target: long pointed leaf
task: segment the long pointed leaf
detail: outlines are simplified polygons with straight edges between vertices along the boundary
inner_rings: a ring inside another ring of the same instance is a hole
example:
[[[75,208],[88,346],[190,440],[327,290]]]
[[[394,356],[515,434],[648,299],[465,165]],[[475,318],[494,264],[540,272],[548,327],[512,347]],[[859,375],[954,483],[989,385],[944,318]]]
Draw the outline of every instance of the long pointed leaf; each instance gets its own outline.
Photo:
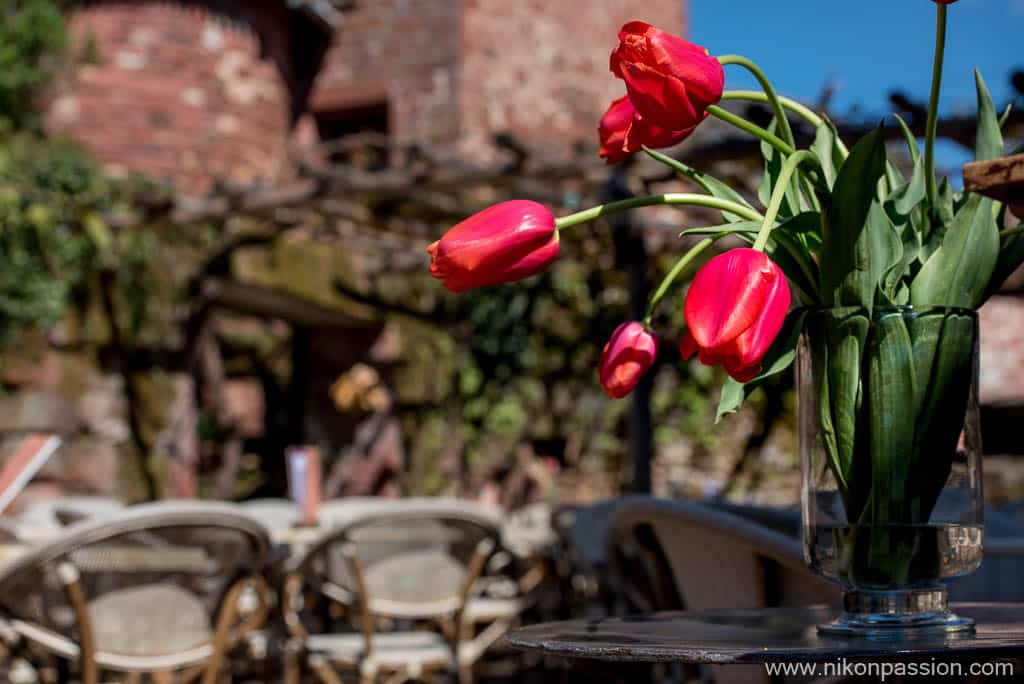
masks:
[[[859,306],[871,311],[878,281],[888,264],[883,265],[873,250],[879,242],[879,235],[868,219],[873,204],[877,204],[876,183],[885,173],[885,152],[882,128],[880,127],[857,142],[840,171],[833,189],[833,201],[826,214],[821,262],[821,294],[824,305],[830,307]]]

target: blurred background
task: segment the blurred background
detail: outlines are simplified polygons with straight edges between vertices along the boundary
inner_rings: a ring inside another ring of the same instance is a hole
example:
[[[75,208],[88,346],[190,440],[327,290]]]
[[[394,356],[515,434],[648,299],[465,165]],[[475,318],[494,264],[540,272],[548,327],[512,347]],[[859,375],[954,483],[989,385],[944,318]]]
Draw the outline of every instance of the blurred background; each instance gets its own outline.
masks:
[[[624,86],[607,69],[620,24],[637,17],[686,36],[716,53],[741,52],[760,62],[782,91],[828,112],[850,142],[894,109],[922,132],[933,41],[932,2],[781,3],[656,0],[590,0],[584,4],[520,0],[220,0],[170,1],[2,0],[0,9],[0,453],[8,455],[29,432],[57,433],[66,443],[10,509],[72,493],[131,500],[194,497],[236,500],[286,495],[285,448],[315,444],[324,460],[324,499],[353,495],[454,495],[515,508],[530,502],[582,503],[631,491],[774,505],[797,502],[799,473],[790,378],[783,378],[754,395],[741,412],[715,423],[720,373],[677,357],[682,291],[669,297],[655,323],[665,342],[657,368],[628,400],[612,402],[602,392],[595,373],[602,344],[617,324],[641,311],[648,291],[687,246],[678,231],[717,222],[710,213],[654,207],[569,231],[557,266],[539,278],[455,297],[430,278],[425,247],[457,221],[493,202],[514,197],[537,199],[563,213],[610,198],[692,188],[647,159],[607,168],[597,156],[596,122]],[[953,7],[940,132],[945,137],[939,161],[956,185],[974,140],[973,65],[982,69],[999,107],[1022,100],[1021,0],[964,0]],[[982,311],[987,496],[998,502],[1024,496],[1018,421],[1024,413],[1024,302],[1018,277]],[[761,173],[758,145],[713,121],[672,153],[756,196]],[[1024,117],[1016,110],[1006,124],[1011,149],[1024,133]],[[728,70],[728,87],[752,87],[742,73]],[[769,114],[757,107],[741,111],[764,122]]]

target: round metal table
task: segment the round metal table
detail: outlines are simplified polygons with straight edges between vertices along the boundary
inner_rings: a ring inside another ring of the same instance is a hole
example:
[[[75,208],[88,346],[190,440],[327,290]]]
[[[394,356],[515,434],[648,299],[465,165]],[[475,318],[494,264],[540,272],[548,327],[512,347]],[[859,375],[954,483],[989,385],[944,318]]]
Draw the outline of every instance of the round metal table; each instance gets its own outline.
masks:
[[[574,660],[594,660],[627,663],[672,662],[706,664],[753,664],[777,662],[824,662],[838,659],[892,661],[938,658],[950,661],[977,661],[1024,658],[1024,604],[954,604],[953,611],[976,619],[976,630],[973,634],[924,637],[897,641],[818,636],[816,627],[837,617],[838,609],[822,607],[670,612],[630,617],[543,623],[514,630],[505,639],[515,649]]]

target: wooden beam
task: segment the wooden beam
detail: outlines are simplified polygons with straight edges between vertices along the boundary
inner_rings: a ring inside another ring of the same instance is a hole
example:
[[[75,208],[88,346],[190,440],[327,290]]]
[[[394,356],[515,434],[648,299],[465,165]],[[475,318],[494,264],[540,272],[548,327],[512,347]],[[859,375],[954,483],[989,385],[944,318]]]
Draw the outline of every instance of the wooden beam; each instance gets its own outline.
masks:
[[[1024,204],[1024,153],[1006,157],[966,164],[963,169],[965,189],[1011,204]]]
[[[381,325],[369,308],[366,317],[358,316],[321,305],[278,290],[251,284],[246,284],[224,278],[208,277],[203,281],[202,293],[212,304],[247,314],[270,318],[278,318],[299,326],[314,328],[360,329],[372,328]]]

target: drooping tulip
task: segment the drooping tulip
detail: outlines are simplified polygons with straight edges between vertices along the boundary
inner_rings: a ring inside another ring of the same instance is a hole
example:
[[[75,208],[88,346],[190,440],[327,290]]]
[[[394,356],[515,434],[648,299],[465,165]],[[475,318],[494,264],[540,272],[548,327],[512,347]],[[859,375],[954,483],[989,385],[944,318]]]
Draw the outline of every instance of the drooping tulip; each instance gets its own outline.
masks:
[[[464,220],[452,228],[438,241],[430,245],[427,250],[431,256],[430,274],[441,280],[446,288],[453,292],[462,292],[476,288],[516,281],[544,272],[557,257],[559,252],[559,238],[552,213],[544,206],[536,202],[525,200],[511,200],[494,205]]]
[[[624,25],[619,34],[620,42],[611,55],[610,66],[612,72],[625,81],[631,102],[642,117],[663,130],[677,131],[692,130],[707,116],[707,107],[720,101],[724,87],[724,70],[721,63],[705,49],[641,21],[633,21]]]
[[[743,383],[761,373],[761,361],[781,329],[791,301],[789,286],[781,269],[765,253],[749,248],[732,249],[713,258],[695,275],[686,297],[685,312],[687,327],[680,345],[680,352],[684,358],[689,358],[696,352],[702,363],[709,365],[721,364],[732,378]]]
[[[639,322],[633,321],[619,324],[602,350],[599,372],[600,381],[607,395],[612,398],[622,398],[629,394],[640,380],[643,375],[653,364],[657,355],[657,340],[655,335]]]
[[[679,131],[669,131],[656,126],[637,113],[628,95],[613,101],[599,123],[598,129],[600,140],[600,156],[610,164],[617,163],[646,146],[650,148],[661,148],[677,144],[687,137],[694,129]]]

